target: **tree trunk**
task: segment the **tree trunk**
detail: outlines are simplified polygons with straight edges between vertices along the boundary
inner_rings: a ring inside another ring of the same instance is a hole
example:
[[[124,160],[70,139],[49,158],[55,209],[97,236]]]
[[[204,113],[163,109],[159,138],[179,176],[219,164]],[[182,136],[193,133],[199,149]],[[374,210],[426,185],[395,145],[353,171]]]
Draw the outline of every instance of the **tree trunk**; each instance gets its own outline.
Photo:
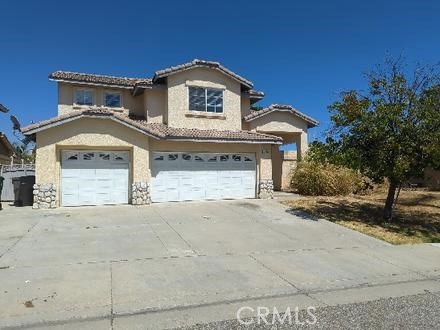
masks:
[[[392,219],[393,204],[394,204],[395,199],[395,195],[397,187],[398,186],[396,182],[390,180],[390,184],[386,201],[385,206],[383,212],[383,218],[388,221]]]

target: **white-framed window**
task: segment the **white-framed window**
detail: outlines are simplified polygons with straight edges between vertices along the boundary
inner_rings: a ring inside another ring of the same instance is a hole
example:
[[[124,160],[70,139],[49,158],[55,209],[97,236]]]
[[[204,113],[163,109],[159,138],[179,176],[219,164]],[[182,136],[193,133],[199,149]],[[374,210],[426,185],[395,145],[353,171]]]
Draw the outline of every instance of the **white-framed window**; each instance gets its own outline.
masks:
[[[189,87],[189,110],[192,111],[208,112],[215,113],[223,113],[223,90],[219,89],[210,88],[194,87]]]
[[[105,91],[104,94],[104,101],[103,99],[104,106],[108,107],[121,108],[122,106],[122,96],[120,92]]]
[[[77,105],[93,105],[93,101],[94,97],[93,92],[92,90],[84,89],[77,89],[76,91],[75,89],[74,102]]]

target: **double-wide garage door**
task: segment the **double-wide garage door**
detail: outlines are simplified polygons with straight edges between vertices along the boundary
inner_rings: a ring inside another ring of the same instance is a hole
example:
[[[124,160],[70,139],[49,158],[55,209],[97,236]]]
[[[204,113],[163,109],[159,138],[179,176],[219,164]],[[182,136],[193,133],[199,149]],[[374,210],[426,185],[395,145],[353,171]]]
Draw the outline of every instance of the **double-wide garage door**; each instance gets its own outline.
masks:
[[[234,199],[247,198],[255,198],[256,180],[256,160],[254,154],[234,153],[197,153],[175,152],[153,152],[152,159],[151,198],[153,202],[200,200]]]
[[[129,156],[128,152],[92,151],[62,151],[61,174],[61,205],[66,206],[91,205],[118,204],[128,203],[129,171]]]
[[[255,198],[256,180],[256,160],[254,154],[240,153],[200,153],[178,152],[152,152],[151,157],[151,198],[153,202],[197,200],[206,200]],[[66,206],[116,204],[126,204],[129,200],[129,153],[122,151],[63,151],[61,162],[61,205]]]

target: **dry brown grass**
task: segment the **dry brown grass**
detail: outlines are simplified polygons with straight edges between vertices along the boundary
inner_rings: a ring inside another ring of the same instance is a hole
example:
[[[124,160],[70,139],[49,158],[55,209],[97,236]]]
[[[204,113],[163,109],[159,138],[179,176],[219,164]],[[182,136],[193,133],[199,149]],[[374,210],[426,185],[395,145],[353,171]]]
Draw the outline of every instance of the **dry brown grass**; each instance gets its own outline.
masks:
[[[402,190],[394,210],[394,216],[392,222],[382,222],[382,211],[386,196],[386,190],[380,189],[369,195],[363,196],[354,195],[342,197],[303,197],[297,200],[284,202],[293,209],[304,211],[314,216],[321,217],[333,222],[394,244],[408,244],[440,242],[440,192],[425,191],[419,190],[414,191]]]

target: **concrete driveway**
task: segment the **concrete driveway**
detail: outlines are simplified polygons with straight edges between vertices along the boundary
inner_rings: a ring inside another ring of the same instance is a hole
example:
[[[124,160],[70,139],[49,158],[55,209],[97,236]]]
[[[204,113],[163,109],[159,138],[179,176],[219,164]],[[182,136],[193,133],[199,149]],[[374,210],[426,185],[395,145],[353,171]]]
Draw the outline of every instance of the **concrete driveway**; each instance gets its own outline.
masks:
[[[408,246],[393,246],[323,220],[310,219],[287,209],[275,201],[247,200],[197,203],[161,204],[144,207],[123,206],[113,207],[65,208],[44,211],[25,208],[7,208],[0,213],[0,327],[87,328],[95,329],[166,328],[235,318],[237,309],[243,306],[275,306],[279,309],[290,307],[322,306],[372,300],[384,297],[414,294],[427,291],[440,292],[440,248],[430,245]]]

